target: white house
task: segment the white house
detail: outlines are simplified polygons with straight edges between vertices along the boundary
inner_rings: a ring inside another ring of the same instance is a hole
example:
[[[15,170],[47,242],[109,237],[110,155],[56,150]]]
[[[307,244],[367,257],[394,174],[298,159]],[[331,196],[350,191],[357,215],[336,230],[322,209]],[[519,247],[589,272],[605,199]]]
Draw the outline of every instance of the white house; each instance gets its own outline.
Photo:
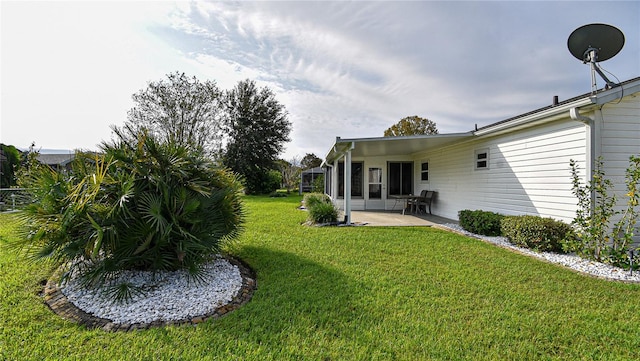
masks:
[[[465,133],[393,137],[337,139],[326,156],[323,164],[326,168],[326,192],[343,210],[348,221],[352,210],[398,210],[402,207],[394,197],[398,195],[418,194],[424,189],[436,191],[436,196],[432,205],[433,214],[456,220],[459,211],[465,209],[479,209],[511,215],[528,214],[549,217],[568,222],[575,217],[577,198],[571,193],[570,160],[577,160],[584,182],[589,179],[596,159],[601,156],[604,162],[606,176],[612,180],[622,203],[625,188],[624,177],[630,154],[640,154],[640,78],[635,78],[612,88],[582,95]]]

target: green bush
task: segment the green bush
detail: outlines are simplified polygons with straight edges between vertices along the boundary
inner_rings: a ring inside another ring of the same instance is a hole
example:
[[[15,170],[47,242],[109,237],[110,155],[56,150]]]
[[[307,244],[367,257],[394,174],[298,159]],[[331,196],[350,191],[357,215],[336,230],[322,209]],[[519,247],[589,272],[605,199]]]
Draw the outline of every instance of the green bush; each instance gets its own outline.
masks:
[[[570,225],[550,218],[544,218],[537,216],[526,215],[522,216],[508,216],[503,219],[501,227],[503,235],[516,245],[540,251],[562,252],[565,239],[570,238],[572,233],[572,229]]]
[[[501,236],[501,231],[500,224],[505,215],[492,212],[479,210],[461,210],[458,214],[460,226],[467,231],[476,234],[490,236]]]
[[[116,299],[127,299],[135,290],[125,284],[114,285],[108,282],[124,270],[169,270],[186,269],[195,279],[201,276],[201,266],[220,250],[221,243],[236,236],[241,231],[244,220],[240,195],[241,185],[234,174],[217,167],[201,153],[174,143],[159,143],[152,135],[144,133],[123,135],[118,133],[120,139],[104,145],[101,154],[86,154],[78,153],[69,173],[57,172],[48,167],[32,163],[22,173],[20,180],[22,186],[31,190],[34,201],[24,212],[26,232],[22,245],[36,259],[46,258],[68,266],[70,271],[77,272],[86,285],[96,285],[113,294]]]
[[[285,191],[279,191],[278,190],[271,192],[269,195],[269,197],[274,198],[283,198],[288,196],[287,192]]]
[[[244,174],[239,176],[244,187],[244,193],[248,195],[267,195],[281,188],[282,184],[282,174],[277,170],[255,167],[250,174]]]
[[[303,202],[309,213],[309,220],[315,223],[333,223],[337,222],[338,214],[338,210],[327,195],[320,193],[309,193],[304,196]]]
[[[337,208],[330,202],[326,203],[318,203],[313,205],[312,207],[308,208],[309,216],[310,220],[316,223],[322,224],[325,223],[333,223],[337,222],[338,214]]]
[[[269,170],[266,174],[264,178],[263,185],[260,193],[266,194],[270,194],[270,193],[278,190],[282,185],[282,175],[280,171],[274,170]]]
[[[315,205],[325,203],[329,203],[331,202],[330,198],[326,195],[321,193],[309,193],[304,196],[303,200],[305,207],[305,208],[309,209],[314,207]]]

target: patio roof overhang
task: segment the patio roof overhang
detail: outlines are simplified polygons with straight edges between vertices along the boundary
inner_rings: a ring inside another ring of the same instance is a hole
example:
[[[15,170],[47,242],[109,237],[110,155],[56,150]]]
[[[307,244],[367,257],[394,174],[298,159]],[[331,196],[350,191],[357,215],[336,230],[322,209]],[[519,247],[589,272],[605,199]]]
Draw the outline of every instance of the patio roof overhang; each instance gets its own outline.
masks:
[[[351,150],[351,157],[398,156],[403,156],[410,155],[415,153],[433,150],[466,140],[474,137],[473,132],[459,133],[428,135],[405,136],[393,137],[361,138],[344,139],[337,137],[333,146],[326,156],[323,164],[332,163],[337,159],[342,157],[347,151]]]

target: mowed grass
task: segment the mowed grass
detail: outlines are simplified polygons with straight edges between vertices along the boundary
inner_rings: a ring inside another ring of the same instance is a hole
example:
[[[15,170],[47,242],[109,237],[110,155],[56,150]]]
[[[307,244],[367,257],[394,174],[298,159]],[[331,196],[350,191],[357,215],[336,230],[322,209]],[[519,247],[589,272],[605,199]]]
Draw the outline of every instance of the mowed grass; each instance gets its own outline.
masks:
[[[127,333],[110,333],[99,330],[90,330],[61,319],[50,311],[40,298],[41,284],[51,273],[51,267],[26,263],[5,247],[0,248],[0,360],[386,360],[640,360],[640,285],[612,282],[593,278],[469,238],[436,229],[415,227],[310,227],[301,225],[307,214],[296,209],[301,198],[293,196],[288,198],[247,197],[248,223],[242,238],[228,247],[229,251],[249,264],[257,273],[258,289],[249,303],[223,318],[195,326],[168,327]],[[15,218],[4,213],[0,218],[0,242],[5,243],[15,238]]]

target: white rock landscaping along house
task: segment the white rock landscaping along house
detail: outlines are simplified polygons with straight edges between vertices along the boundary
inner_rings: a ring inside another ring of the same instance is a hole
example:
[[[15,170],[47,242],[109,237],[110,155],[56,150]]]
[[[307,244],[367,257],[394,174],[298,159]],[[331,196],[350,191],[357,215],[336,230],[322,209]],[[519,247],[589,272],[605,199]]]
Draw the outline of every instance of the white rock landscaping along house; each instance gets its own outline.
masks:
[[[325,191],[344,212],[346,219],[349,223],[351,210],[401,210],[397,196],[417,194],[426,189],[437,192],[431,208],[434,215],[457,220],[459,211],[465,209],[480,209],[510,215],[531,214],[571,222],[575,215],[578,200],[572,193],[570,160],[576,160],[584,183],[588,181],[597,159],[602,156],[606,177],[613,181],[620,208],[625,205],[625,171],[629,164],[629,155],[640,154],[640,77],[623,82],[619,86],[582,95],[504,120],[464,133],[394,137],[337,139],[325,158],[323,165],[326,169]]]

